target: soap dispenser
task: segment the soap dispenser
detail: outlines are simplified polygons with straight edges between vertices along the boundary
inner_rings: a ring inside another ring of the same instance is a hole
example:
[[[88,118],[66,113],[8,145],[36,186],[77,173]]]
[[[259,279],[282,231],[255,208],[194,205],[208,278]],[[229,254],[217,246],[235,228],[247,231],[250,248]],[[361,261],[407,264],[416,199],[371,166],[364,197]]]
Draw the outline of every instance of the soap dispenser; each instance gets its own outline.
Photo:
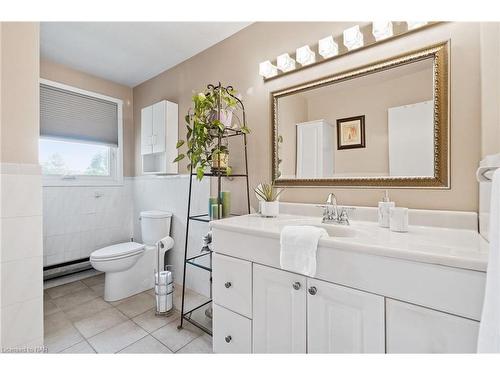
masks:
[[[383,200],[378,203],[378,222],[380,227],[389,228],[390,226],[390,210],[395,207],[395,203],[391,201],[389,197],[388,190],[385,190],[385,194],[384,195]]]

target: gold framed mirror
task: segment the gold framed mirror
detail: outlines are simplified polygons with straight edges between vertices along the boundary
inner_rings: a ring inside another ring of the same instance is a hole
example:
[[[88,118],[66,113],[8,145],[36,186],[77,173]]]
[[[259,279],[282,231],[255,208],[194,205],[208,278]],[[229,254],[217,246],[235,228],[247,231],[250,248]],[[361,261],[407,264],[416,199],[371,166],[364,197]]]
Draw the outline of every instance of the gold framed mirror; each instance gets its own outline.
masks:
[[[272,179],[276,186],[297,186],[390,187],[446,189],[450,187],[449,156],[448,42],[439,44],[271,93],[272,121]]]

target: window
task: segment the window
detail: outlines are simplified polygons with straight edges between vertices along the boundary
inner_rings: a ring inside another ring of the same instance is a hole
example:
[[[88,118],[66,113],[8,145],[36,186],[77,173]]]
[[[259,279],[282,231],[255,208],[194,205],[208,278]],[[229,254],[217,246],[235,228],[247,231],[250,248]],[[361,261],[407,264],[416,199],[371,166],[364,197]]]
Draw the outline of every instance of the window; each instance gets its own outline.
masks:
[[[50,186],[81,185],[97,186],[102,185],[118,184],[122,182],[122,104],[120,100],[103,96],[56,83],[43,80],[40,86],[40,121],[39,160],[44,178],[44,184]]]
[[[111,176],[111,161],[113,157],[113,148],[105,145],[84,143],[67,140],[57,140],[41,138],[39,145],[40,155],[39,157],[43,175],[62,176]]]

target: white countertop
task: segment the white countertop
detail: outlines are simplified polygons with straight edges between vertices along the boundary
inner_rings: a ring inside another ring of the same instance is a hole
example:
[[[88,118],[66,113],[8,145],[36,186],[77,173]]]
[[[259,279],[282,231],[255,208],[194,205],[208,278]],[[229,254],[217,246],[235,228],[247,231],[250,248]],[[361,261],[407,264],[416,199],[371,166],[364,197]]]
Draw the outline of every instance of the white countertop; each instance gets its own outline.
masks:
[[[393,232],[386,228],[380,228],[377,223],[368,221],[351,221],[350,228],[355,229],[356,233],[351,237],[323,237],[319,242],[318,247],[333,248],[348,251],[360,252],[389,257],[479,271],[486,271],[488,256],[488,244],[477,231],[468,229],[460,229],[410,225],[408,233],[401,233]],[[264,218],[257,214],[252,214],[214,221],[210,222],[211,228],[279,239],[281,229],[286,225],[321,225],[321,218],[317,217],[303,216],[283,214],[276,218]]]

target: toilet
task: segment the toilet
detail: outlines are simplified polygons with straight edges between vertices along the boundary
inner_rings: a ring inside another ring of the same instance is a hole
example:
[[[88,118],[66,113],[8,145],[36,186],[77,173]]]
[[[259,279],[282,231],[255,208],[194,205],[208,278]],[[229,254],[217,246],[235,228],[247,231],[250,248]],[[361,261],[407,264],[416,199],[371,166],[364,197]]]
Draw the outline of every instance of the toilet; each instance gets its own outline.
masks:
[[[135,242],[125,242],[105,247],[92,252],[90,256],[91,265],[97,270],[105,273],[105,283],[104,300],[110,302],[119,300],[153,288],[154,284],[154,273],[157,266],[157,242],[161,240],[164,246],[160,255],[160,268],[163,268],[164,253],[174,246],[174,240],[169,236],[170,232],[172,213],[164,211],[154,210],[152,211],[144,211],[140,213],[141,228],[143,244]]]

